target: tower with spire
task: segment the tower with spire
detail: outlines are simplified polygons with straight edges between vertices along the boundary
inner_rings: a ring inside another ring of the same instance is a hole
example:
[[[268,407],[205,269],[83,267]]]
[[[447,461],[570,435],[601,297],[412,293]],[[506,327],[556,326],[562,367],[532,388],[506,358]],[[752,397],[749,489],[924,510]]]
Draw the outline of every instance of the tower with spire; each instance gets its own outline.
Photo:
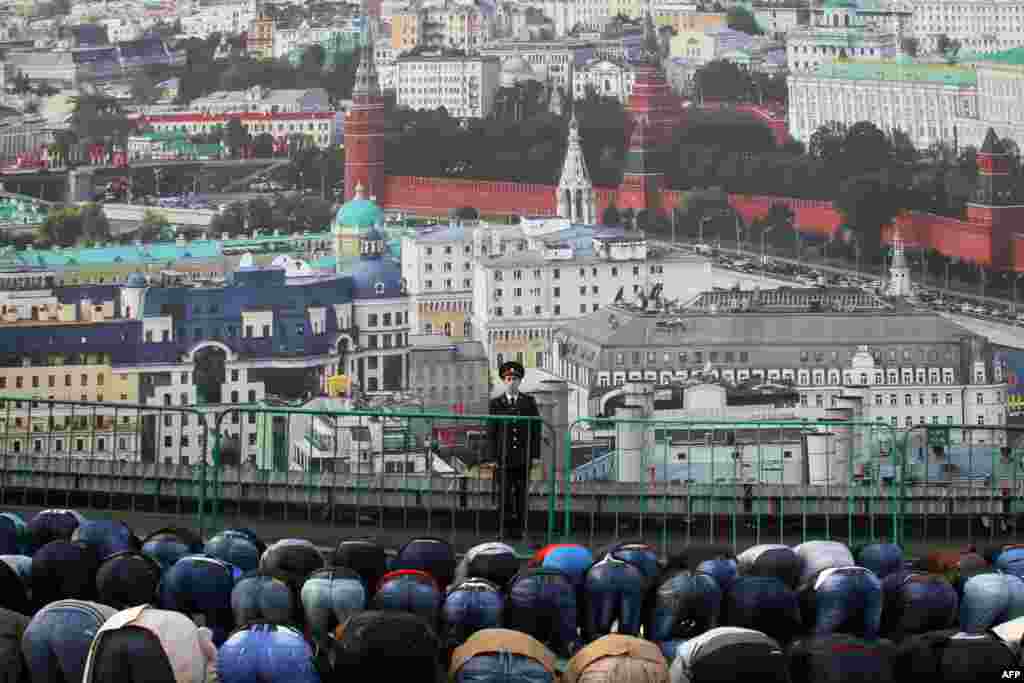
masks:
[[[596,223],[596,207],[593,186],[581,145],[578,122],[574,109],[570,120],[567,149],[562,171],[557,190],[557,203],[559,216],[570,219],[571,223],[590,225]]]
[[[356,186],[362,184],[369,199],[382,199],[384,191],[384,162],[385,102],[380,90],[375,62],[373,33],[371,25],[373,18],[364,5],[360,58],[355,77],[351,108],[345,117],[344,126],[345,161],[344,200],[353,199]]]
[[[662,66],[662,52],[653,20],[653,14],[648,1],[644,18],[644,35],[639,55],[634,61],[634,84],[627,108],[629,128],[626,132],[628,142],[623,180],[619,193],[618,207],[638,210],[658,211],[661,191],[664,181],[663,171],[664,151],[670,148],[673,133],[682,116],[681,101],[672,94]]]
[[[903,239],[897,227],[893,235],[893,252],[890,270],[887,294],[893,297],[905,298],[911,296],[911,271],[905,255]]]

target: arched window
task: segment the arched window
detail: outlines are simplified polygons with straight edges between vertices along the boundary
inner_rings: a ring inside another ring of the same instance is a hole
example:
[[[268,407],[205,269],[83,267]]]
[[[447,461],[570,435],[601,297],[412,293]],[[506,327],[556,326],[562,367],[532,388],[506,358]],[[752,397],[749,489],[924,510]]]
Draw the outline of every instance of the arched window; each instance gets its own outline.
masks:
[[[465,321],[463,327],[463,335],[467,338],[471,338],[472,334],[472,323],[469,321]]]
[[[377,282],[374,286],[375,293],[378,295],[382,295],[384,292],[384,284],[381,282]]]
[[[451,322],[446,322],[443,327],[445,336],[449,336],[448,337],[452,336],[452,326]]]

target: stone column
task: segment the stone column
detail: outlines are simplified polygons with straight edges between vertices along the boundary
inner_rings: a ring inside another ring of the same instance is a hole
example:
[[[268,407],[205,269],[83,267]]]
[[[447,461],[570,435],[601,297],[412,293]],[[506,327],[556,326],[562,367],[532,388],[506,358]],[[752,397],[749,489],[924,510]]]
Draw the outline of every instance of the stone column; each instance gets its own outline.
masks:
[[[650,425],[616,421],[616,437],[618,481],[636,483],[646,481],[645,458],[651,440],[648,437],[650,433]],[[630,420],[647,420],[653,415],[653,384],[649,382],[631,382],[624,385],[624,395],[625,407],[616,410],[615,419]]]
[[[537,401],[545,426],[542,432],[541,449],[544,477],[556,476],[560,480],[564,475],[564,451],[565,435],[568,429],[568,385],[563,380],[542,380],[539,388],[531,393]]]

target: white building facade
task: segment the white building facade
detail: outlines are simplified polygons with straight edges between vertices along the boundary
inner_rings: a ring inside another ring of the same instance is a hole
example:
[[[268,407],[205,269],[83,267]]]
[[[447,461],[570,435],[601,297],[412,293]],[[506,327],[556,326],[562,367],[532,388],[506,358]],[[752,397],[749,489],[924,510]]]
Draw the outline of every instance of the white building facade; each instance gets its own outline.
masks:
[[[886,59],[895,57],[899,52],[899,35],[885,26],[868,25],[859,14],[855,3],[846,0],[830,0],[811,26],[792,29],[786,36],[787,64],[791,73],[812,71],[822,64],[842,59]]]
[[[494,103],[494,96],[500,86],[500,61],[494,57],[446,57],[408,56],[397,58],[395,73],[397,104],[417,110],[445,107],[453,117],[484,118],[491,114]]]
[[[953,140],[958,115],[977,112],[977,77],[975,71],[957,66],[892,62],[843,62],[822,65],[815,72],[791,74],[788,79],[789,95],[789,127],[794,138],[806,143],[818,127],[834,121],[850,125],[859,121],[870,121],[884,131],[903,130],[918,149],[924,149],[933,143]]]

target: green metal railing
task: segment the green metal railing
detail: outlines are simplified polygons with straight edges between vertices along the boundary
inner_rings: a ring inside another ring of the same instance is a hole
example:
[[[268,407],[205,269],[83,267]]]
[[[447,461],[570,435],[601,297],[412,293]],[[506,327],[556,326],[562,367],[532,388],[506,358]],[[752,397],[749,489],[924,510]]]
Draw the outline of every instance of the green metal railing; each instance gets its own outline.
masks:
[[[1018,539],[1024,513],[1021,504],[1024,428],[969,425],[931,425],[900,428],[884,423],[828,420],[750,421],[601,418],[579,420],[557,431],[536,417],[527,420],[540,428],[539,463],[529,486],[528,513],[518,524],[529,542],[578,542],[593,546],[630,538],[644,538],[667,553],[692,543],[728,544],[736,548],[767,542],[791,544],[831,537],[853,545],[884,539],[906,545],[949,545]],[[461,547],[504,536],[504,506],[493,476],[495,455],[488,439],[491,426],[520,418],[421,412],[319,410],[261,405],[201,409],[32,399],[0,396],[0,505],[153,513],[164,518],[191,518],[204,534],[226,525],[279,524],[287,533],[329,539],[368,533],[400,542],[415,534],[442,535]]]

